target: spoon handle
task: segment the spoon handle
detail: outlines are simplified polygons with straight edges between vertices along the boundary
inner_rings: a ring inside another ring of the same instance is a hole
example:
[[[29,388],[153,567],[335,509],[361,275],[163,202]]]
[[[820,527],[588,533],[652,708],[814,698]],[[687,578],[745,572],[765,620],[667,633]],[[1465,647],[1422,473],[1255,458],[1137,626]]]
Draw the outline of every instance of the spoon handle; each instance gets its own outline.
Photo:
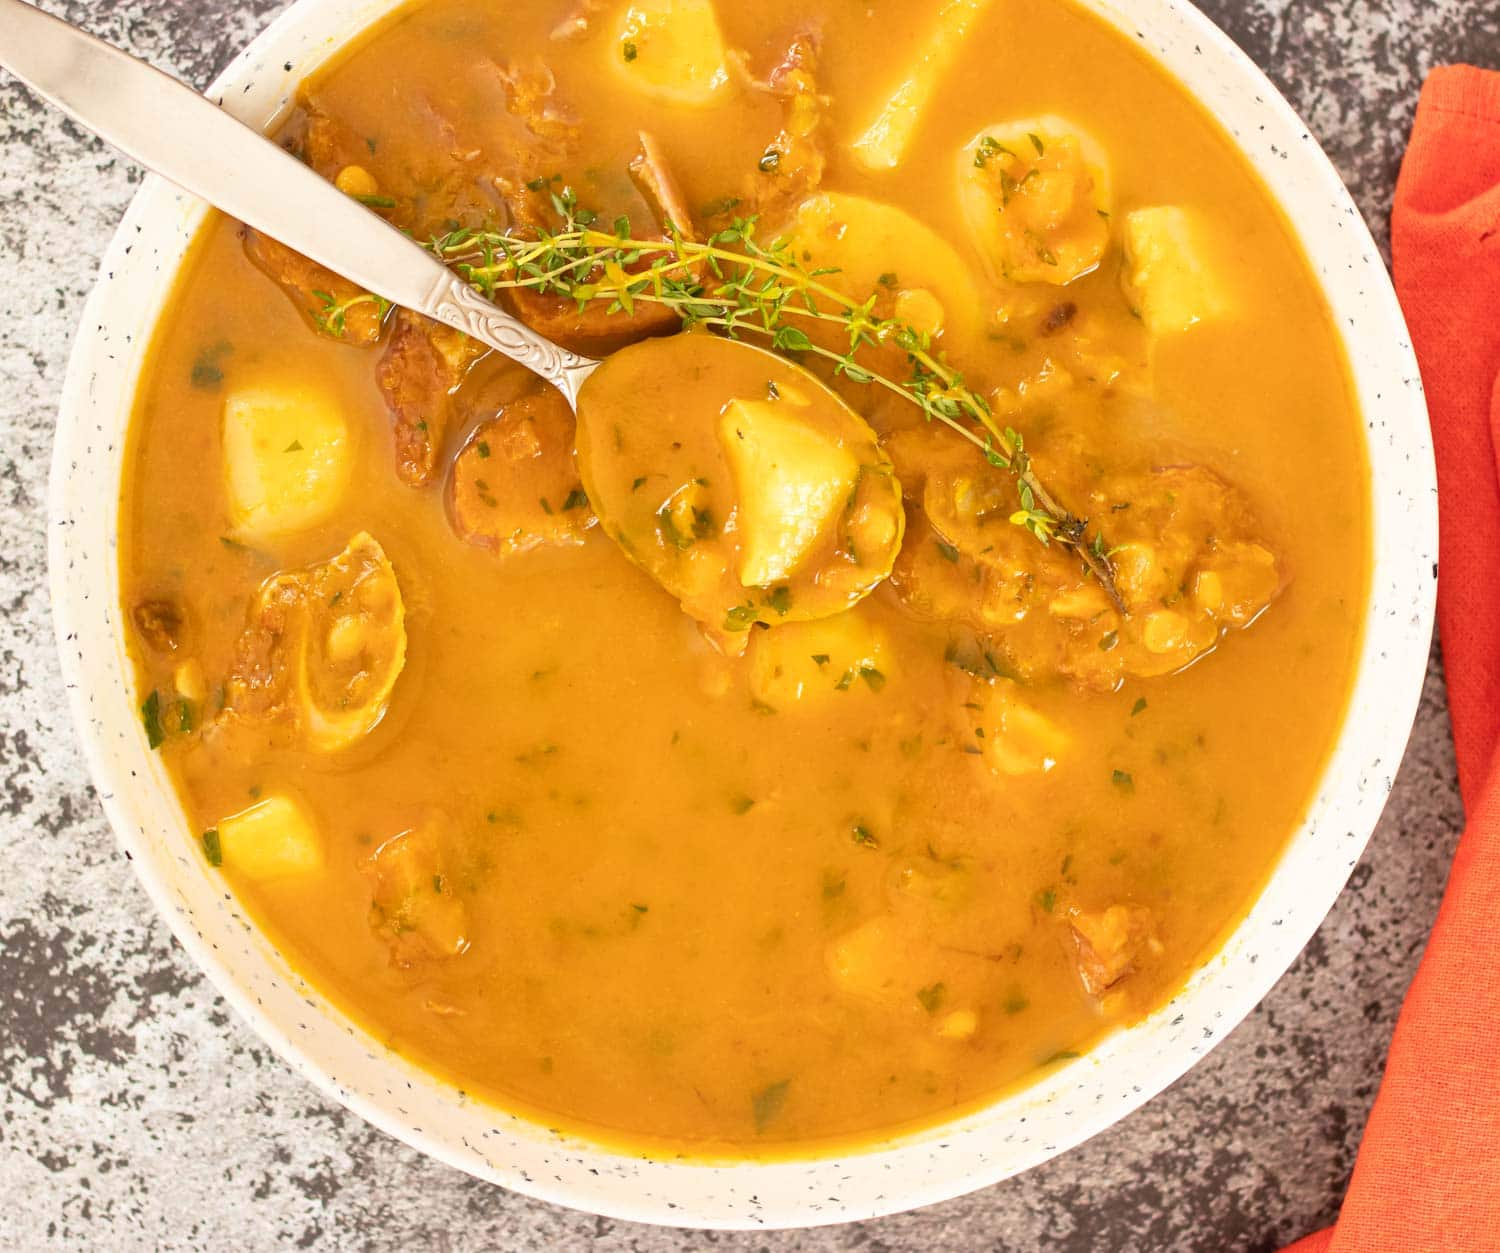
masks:
[[[126,155],[221,210],[387,300],[467,332],[557,386],[571,401],[597,362],[561,348],[483,298],[423,247],[341,192],[270,139],[241,122],[181,82],[21,0],[0,0],[0,64],[46,99]]]

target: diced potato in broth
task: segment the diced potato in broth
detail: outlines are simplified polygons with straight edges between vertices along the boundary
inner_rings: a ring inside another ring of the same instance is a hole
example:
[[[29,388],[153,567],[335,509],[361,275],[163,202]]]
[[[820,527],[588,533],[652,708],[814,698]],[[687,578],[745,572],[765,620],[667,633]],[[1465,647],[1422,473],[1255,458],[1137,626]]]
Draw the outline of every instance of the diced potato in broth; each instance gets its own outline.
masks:
[[[785,624],[773,631],[755,631],[751,643],[749,684],[756,699],[774,709],[804,709],[824,711],[846,700],[879,694],[896,671],[896,660],[882,629],[857,608],[826,618],[809,622]]]
[[[788,220],[781,234],[806,271],[827,270],[818,280],[857,302],[876,297],[890,315],[918,330],[936,334],[948,327],[961,334],[977,333],[981,303],[970,268],[947,240],[904,209],[869,198],[827,191],[803,200]],[[848,339],[842,329],[824,333],[830,346]],[[811,333],[818,335],[825,328],[811,327]]]
[[[714,102],[730,88],[726,54],[712,0],[635,0],[624,9],[612,55],[627,82],[642,92],[674,104],[696,108]]]
[[[218,857],[228,869],[256,882],[314,875],[324,866],[323,837],[303,804],[288,793],[267,796],[244,809],[221,818],[206,841],[218,850]]]
[[[240,388],[225,398],[222,423],[223,466],[231,528],[237,536],[250,541],[271,539],[319,525],[337,510],[349,481],[354,451],[350,429],[338,404],[322,386],[290,381]]]
[[[1213,321],[1226,315],[1229,303],[1205,240],[1206,230],[1193,213],[1175,205],[1135,209],[1125,216],[1121,233],[1126,260],[1121,279],[1127,297],[1154,337],[1182,333],[1205,321]]]
[[[933,27],[915,64],[877,111],[871,122],[852,144],[853,157],[870,171],[888,171],[900,165],[911,146],[938,87],[972,27],[989,5],[990,0],[947,0],[936,16]]]

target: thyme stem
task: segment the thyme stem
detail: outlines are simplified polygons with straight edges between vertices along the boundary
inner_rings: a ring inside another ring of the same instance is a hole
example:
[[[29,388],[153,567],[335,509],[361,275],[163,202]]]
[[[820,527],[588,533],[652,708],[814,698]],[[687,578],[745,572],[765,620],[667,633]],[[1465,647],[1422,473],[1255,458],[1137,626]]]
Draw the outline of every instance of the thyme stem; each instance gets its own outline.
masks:
[[[859,303],[820,279],[832,270],[804,270],[783,240],[763,245],[755,238],[756,218],[738,218],[704,242],[687,240],[674,228],[662,239],[633,239],[627,218],[616,219],[614,233],[596,228],[597,218],[566,189],[552,197],[563,227],[528,237],[493,231],[458,230],[432,240],[428,247],[489,298],[501,289],[524,289],[576,300],[580,312],[592,302],[608,301],[608,311],[631,313],[637,300],[666,305],[688,325],[711,326],[734,338],[747,331],[770,340],[770,348],[784,354],[810,354],[831,363],[834,374],[877,386],[918,406],[929,420],[938,420],[977,447],[990,464],[1013,474],[1021,507],[1010,518],[1046,545],[1055,540],[1073,550],[1122,615],[1126,616],[1102,532],[1063,506],[1039,478],[1019,432],[998,422],[985,399],[965,384],[963,375],[932,350],[931,337],[895,319],[874,315],[875,296]],[[907,353],[911,376],[899,382],[858,362],[859,351],[892,343]],[[842,353],[817,342],[796,324],[798,319],[843,327],[849,348]]]

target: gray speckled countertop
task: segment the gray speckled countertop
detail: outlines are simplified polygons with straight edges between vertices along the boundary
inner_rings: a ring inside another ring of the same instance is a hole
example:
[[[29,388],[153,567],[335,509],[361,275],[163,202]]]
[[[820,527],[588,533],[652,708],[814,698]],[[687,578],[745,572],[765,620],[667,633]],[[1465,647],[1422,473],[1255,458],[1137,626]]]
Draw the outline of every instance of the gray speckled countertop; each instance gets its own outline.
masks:
[[[45,486],[53,420],[71,336],[100,255],[139,178],[136,170],[1,76],[0,80],[0,474],[0,1249],[302,1247],[626,1249],[654,1253],[712,1245],[761,1250],[1271,1249],[1333,1219],[1379,1078],[1388,1036],[1439,899],[1461,818],[1440,670],[1434,660],[1412,742],[1385,815],[1349,886],[1297,964],[1249,1019],[1183,1081],[1105,1134],[1019,1179],[914,1214],[808,1233],[725,1235],[658,1230],[581,1215],[513,1196],[429,1161],[328,1102],[281,1063],[235,1018],[173,942],[116,848],[89,785],[64,705],[43,586]],[[1393,182],[1422,76],[1430,65],[1455,59],[1500,66],[1500,9],[1493,0],[1210,0],[1202,6],[1270,73],[1321,138],[1383,242]],[[281,0],[43,0],[47,6],[202,86],[281,6]]]

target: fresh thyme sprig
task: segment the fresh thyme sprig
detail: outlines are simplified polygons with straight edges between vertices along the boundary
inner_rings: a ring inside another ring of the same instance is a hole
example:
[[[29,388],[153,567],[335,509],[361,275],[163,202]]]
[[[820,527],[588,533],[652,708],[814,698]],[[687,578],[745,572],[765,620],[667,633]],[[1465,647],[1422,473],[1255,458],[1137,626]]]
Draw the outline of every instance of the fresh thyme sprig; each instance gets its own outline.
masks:
[[[607,301],[607,311],[630,315],[639,301],[669,306],[687,326],[710,326],[733,338],[751,334],[766,339],[778,353],[810,355],[830,363],[835,375],[882,388],[908,401],[976,446],[991,465],[1012,472],[1021,506],[1010,518],[1046,545],[1055,540],[1073,550],[1124,615],[1103,533],[1062,506],[1040,480],[1020,432],[997,421],[988,403],[934,349],[930,334],[874,312],[876,296],[857,302],[821,280],[837,270],[803,267],[786,240],[759,241],[755,216],[737,218],[703,242],[686,239],[670,225],[665,239],[632,238],[629,219],[618,217],[608,229],[565,188],[551,197],[562,226],[528,237],[501,232],[459,229],[431,240],[428,247],[490,299],[503,289],[521,289],[573,299],[581,311],[595,301]],[[906,353],[910,373],[898,382],[860,362],[860,350],[892,344]],[[843,328],[848,348],[840,352],[814,340],[796,320],[826,323]]]

